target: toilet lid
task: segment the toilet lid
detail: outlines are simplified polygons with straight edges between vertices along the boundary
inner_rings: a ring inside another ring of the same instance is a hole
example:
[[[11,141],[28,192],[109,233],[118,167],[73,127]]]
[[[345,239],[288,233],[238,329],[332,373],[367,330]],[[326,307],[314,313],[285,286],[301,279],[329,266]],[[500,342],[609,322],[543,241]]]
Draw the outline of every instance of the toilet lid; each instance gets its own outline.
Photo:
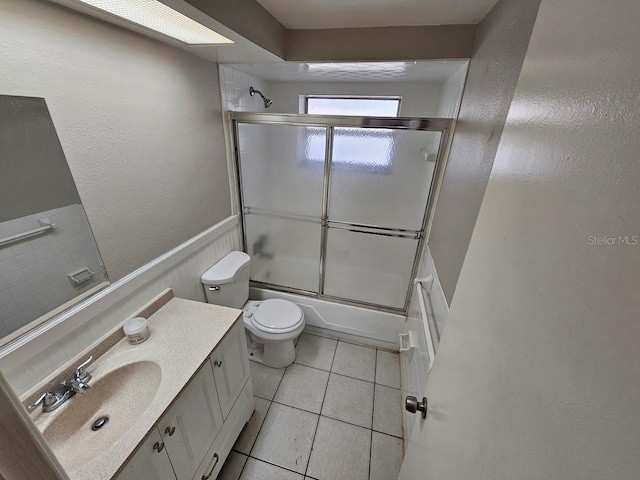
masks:
[[[299,324],[302,318],[302,310],[295,304],[289,301],[278,299],[268,299],[261,303],[253,315],[253,320],[256,327],[263,329],[267,331],[289,329]]]

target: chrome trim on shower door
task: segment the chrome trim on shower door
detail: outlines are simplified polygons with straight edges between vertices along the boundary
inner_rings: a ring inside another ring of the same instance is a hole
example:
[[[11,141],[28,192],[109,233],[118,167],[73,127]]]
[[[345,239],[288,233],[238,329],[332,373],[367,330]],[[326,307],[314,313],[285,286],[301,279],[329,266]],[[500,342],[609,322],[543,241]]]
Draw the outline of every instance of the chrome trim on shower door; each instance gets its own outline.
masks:
[[[426,234],[429,220],[433,212],[435,205],[435,200],[434,196],[436,191],[436,186],[442,174],[443,176],[445,163],[442,159],[448,140],[450,130],[450,126],[442,130],[436,159],[434,172],[432,178],[422,224],[422,234],[417,247],[416,256],[410,278],[410,283],[405,302],[405,312],[408,312],[409,307],[413,294],[412,281],[416,278],[419,266],[420,259],[424,246],[428,239]]]
[[[318,292],[319,296],[324,294],[325,274],[327,246],[327,225],[329,209],[329,202],[331,175],[332,159],[333,143],[334,127],[327,125],[324,167],[323,190],[321,241],[320,252],[320,267]]]
[[[233,149],[239,195],[243,249],[247,251],[246,221],[245,216],[251,214],[322,224],[321,235],[319,286],[318,293],[296,288],[251,280],[251,285],[255,287],[267,288],[283,292],[320,298],[347,305],[363,307],[390,313],[407,313],[412,294],[411,281],[416,275],[421,252],[427,240],[425,234],[428,222],[433,212],[434,202],[435,186],[441,177],[444,163],[441,158],[448,138],[452,119],[440,118],[433,119],[378,117],[349,117],[321,115],[232,112],[230,115],[232,120]],[[402,130],[432,131],[441,133],[435,167],[420,230],[387,227],[378,225],[329,220],[329,215],[334,127],[384,128]],[[255,207],[248,206],[246,210],[243,192],[241,158],[239,151],[238,123],[308,126],[322,126],[326,128],[325,157],[323,184],[322,215],[320,219],[314,216],[291,214]],[[418,240],[404,308],[398,308],[324,294],[324,284],[326,277],[327,232],[329,228],[341,229],[365,234],[414,239]]]
[[[278,124],[289,125],[369,128],[379,129],[384,128],[399,130],[409,130],[441,132],[450,127],[452,119],[442,118],[385,117],[338,116],[299,114],[283,114],[240,112],[231,112],[232,121],[243,123]]]

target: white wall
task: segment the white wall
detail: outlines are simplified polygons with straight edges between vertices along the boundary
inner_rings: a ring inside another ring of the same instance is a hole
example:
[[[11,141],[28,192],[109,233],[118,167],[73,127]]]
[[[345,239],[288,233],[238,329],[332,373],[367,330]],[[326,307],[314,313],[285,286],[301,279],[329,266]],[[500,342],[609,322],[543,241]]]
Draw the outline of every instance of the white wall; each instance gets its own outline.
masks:
[[[470,60],[464,93],[434,214],[429,239],[431,251],[438,270],[447,299],[451,302],[487,184],[504,124],[526,51],[540,0],[503,0],[498,2],[478,26],[473,55]]]
[[[269,84],[270,97],[273,101],[273,105],[269,109],[269,113],[301,113],[299,99],[301,95],[319,95],[402,96],[400,116],[421,117],[437,117],[440,99],[441,83],[386,83],[370,82],[364,83],[346,82],[273,82]]]
[[[438,108],[438,116],[444,118],[457,118],[460,104],[465,84],[468,67],[468,63],[460,67],[456,72],[455,72],[442,84]]]
[[[637,156],[640,149],[640,75],[636,66],[640,47],[640,3],[587,0],[580,2],[543,0],[538,15],[481,208],[428,385],[430,404],[429,417],[421,425],[424,442],[409,445],[403,472],[420,471],[421,478],[450,479],[600,479],[637,480],[640,470],[640,334],[638,282],[640,275],[640,246],[632,237],[640,234],[640,170]],[[598,245],[595,237],[627,237],[627,241]]]
[[[0,6],[0,28],[2,35],[0,90],[3,94],[44,97],[46,101],[81,198],[111,279],[116,280],[229,215],[229,194],[216,65],[164,44],[79,14],[50,3],[32,0],[3,0]]]

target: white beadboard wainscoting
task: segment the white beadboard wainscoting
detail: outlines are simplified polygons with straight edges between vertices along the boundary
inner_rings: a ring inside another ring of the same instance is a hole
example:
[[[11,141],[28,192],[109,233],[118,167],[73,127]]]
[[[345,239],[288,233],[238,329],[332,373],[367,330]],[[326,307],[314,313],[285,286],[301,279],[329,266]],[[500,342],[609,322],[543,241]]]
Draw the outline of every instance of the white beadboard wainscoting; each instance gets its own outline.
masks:
[[[21,395],[48,376],[55,370],[71,360],[102,337],[124,322],[127,317],[142,307],[165,288],[171,287],[177,297],[206,302],[204,291],[200,281],[201,274],[232,250],[240,249],[240,241],[238,217],[233,215],[135,271],[84,301],[64,312],[53,320],[38,327],[25,336],[4,346],[0,351],[0,367],[17,394]]]
[[[420,399],[424,396],[428,396],[426,389],[430,360],[428,350],[427,327],[421,313],[418,296],[414,290],[407,317],[406,332],[412,331],[415,341],[415,348],[408,352],[401,352],[402,398],[411,395]],[[432,274],[433,280],[430,288],[425,296],[426,309],[437,325],[440,334],[442,334],[449,308],[441,286],[429,248],[425,245],[420,261],[417,278],[425,278]],[[404,438],[407,443],[410,436],[416,420],[421,416],[405,411],[404,420]],[[434,332],[434,342],[437,353],[437,339]]]

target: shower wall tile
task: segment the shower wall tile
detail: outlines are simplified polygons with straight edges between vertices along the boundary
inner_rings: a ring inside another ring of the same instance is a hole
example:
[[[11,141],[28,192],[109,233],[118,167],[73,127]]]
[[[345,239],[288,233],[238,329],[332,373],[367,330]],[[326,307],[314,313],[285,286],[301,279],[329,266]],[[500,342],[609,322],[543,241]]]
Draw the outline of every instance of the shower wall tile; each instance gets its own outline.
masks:
[[[223,127],[225,132],[227,157],[232,214],[237,214],[239,210],[237,177],[231,141],[231,122],[227,113],[234,111],[253,112],[261,112],[265,110],[259,96],[250,97],[249,90],[251,86],[269,96],[270,85],[262,80],[242,72],[237,71],[225,66],[219,65],[219,80],[223,118]]]
[[[4,238],[40,227],[39,219],[48,219],[56,225],[55,229],[43,234],[0,247],[0,332],[8,333],[12,332],[74,298],[84,292],[107,280],[93,235],[82,205],[74,204],[0,223],[0,238]],[[67,275],[87,267],[96,274],[92,279],[75,287]]]

